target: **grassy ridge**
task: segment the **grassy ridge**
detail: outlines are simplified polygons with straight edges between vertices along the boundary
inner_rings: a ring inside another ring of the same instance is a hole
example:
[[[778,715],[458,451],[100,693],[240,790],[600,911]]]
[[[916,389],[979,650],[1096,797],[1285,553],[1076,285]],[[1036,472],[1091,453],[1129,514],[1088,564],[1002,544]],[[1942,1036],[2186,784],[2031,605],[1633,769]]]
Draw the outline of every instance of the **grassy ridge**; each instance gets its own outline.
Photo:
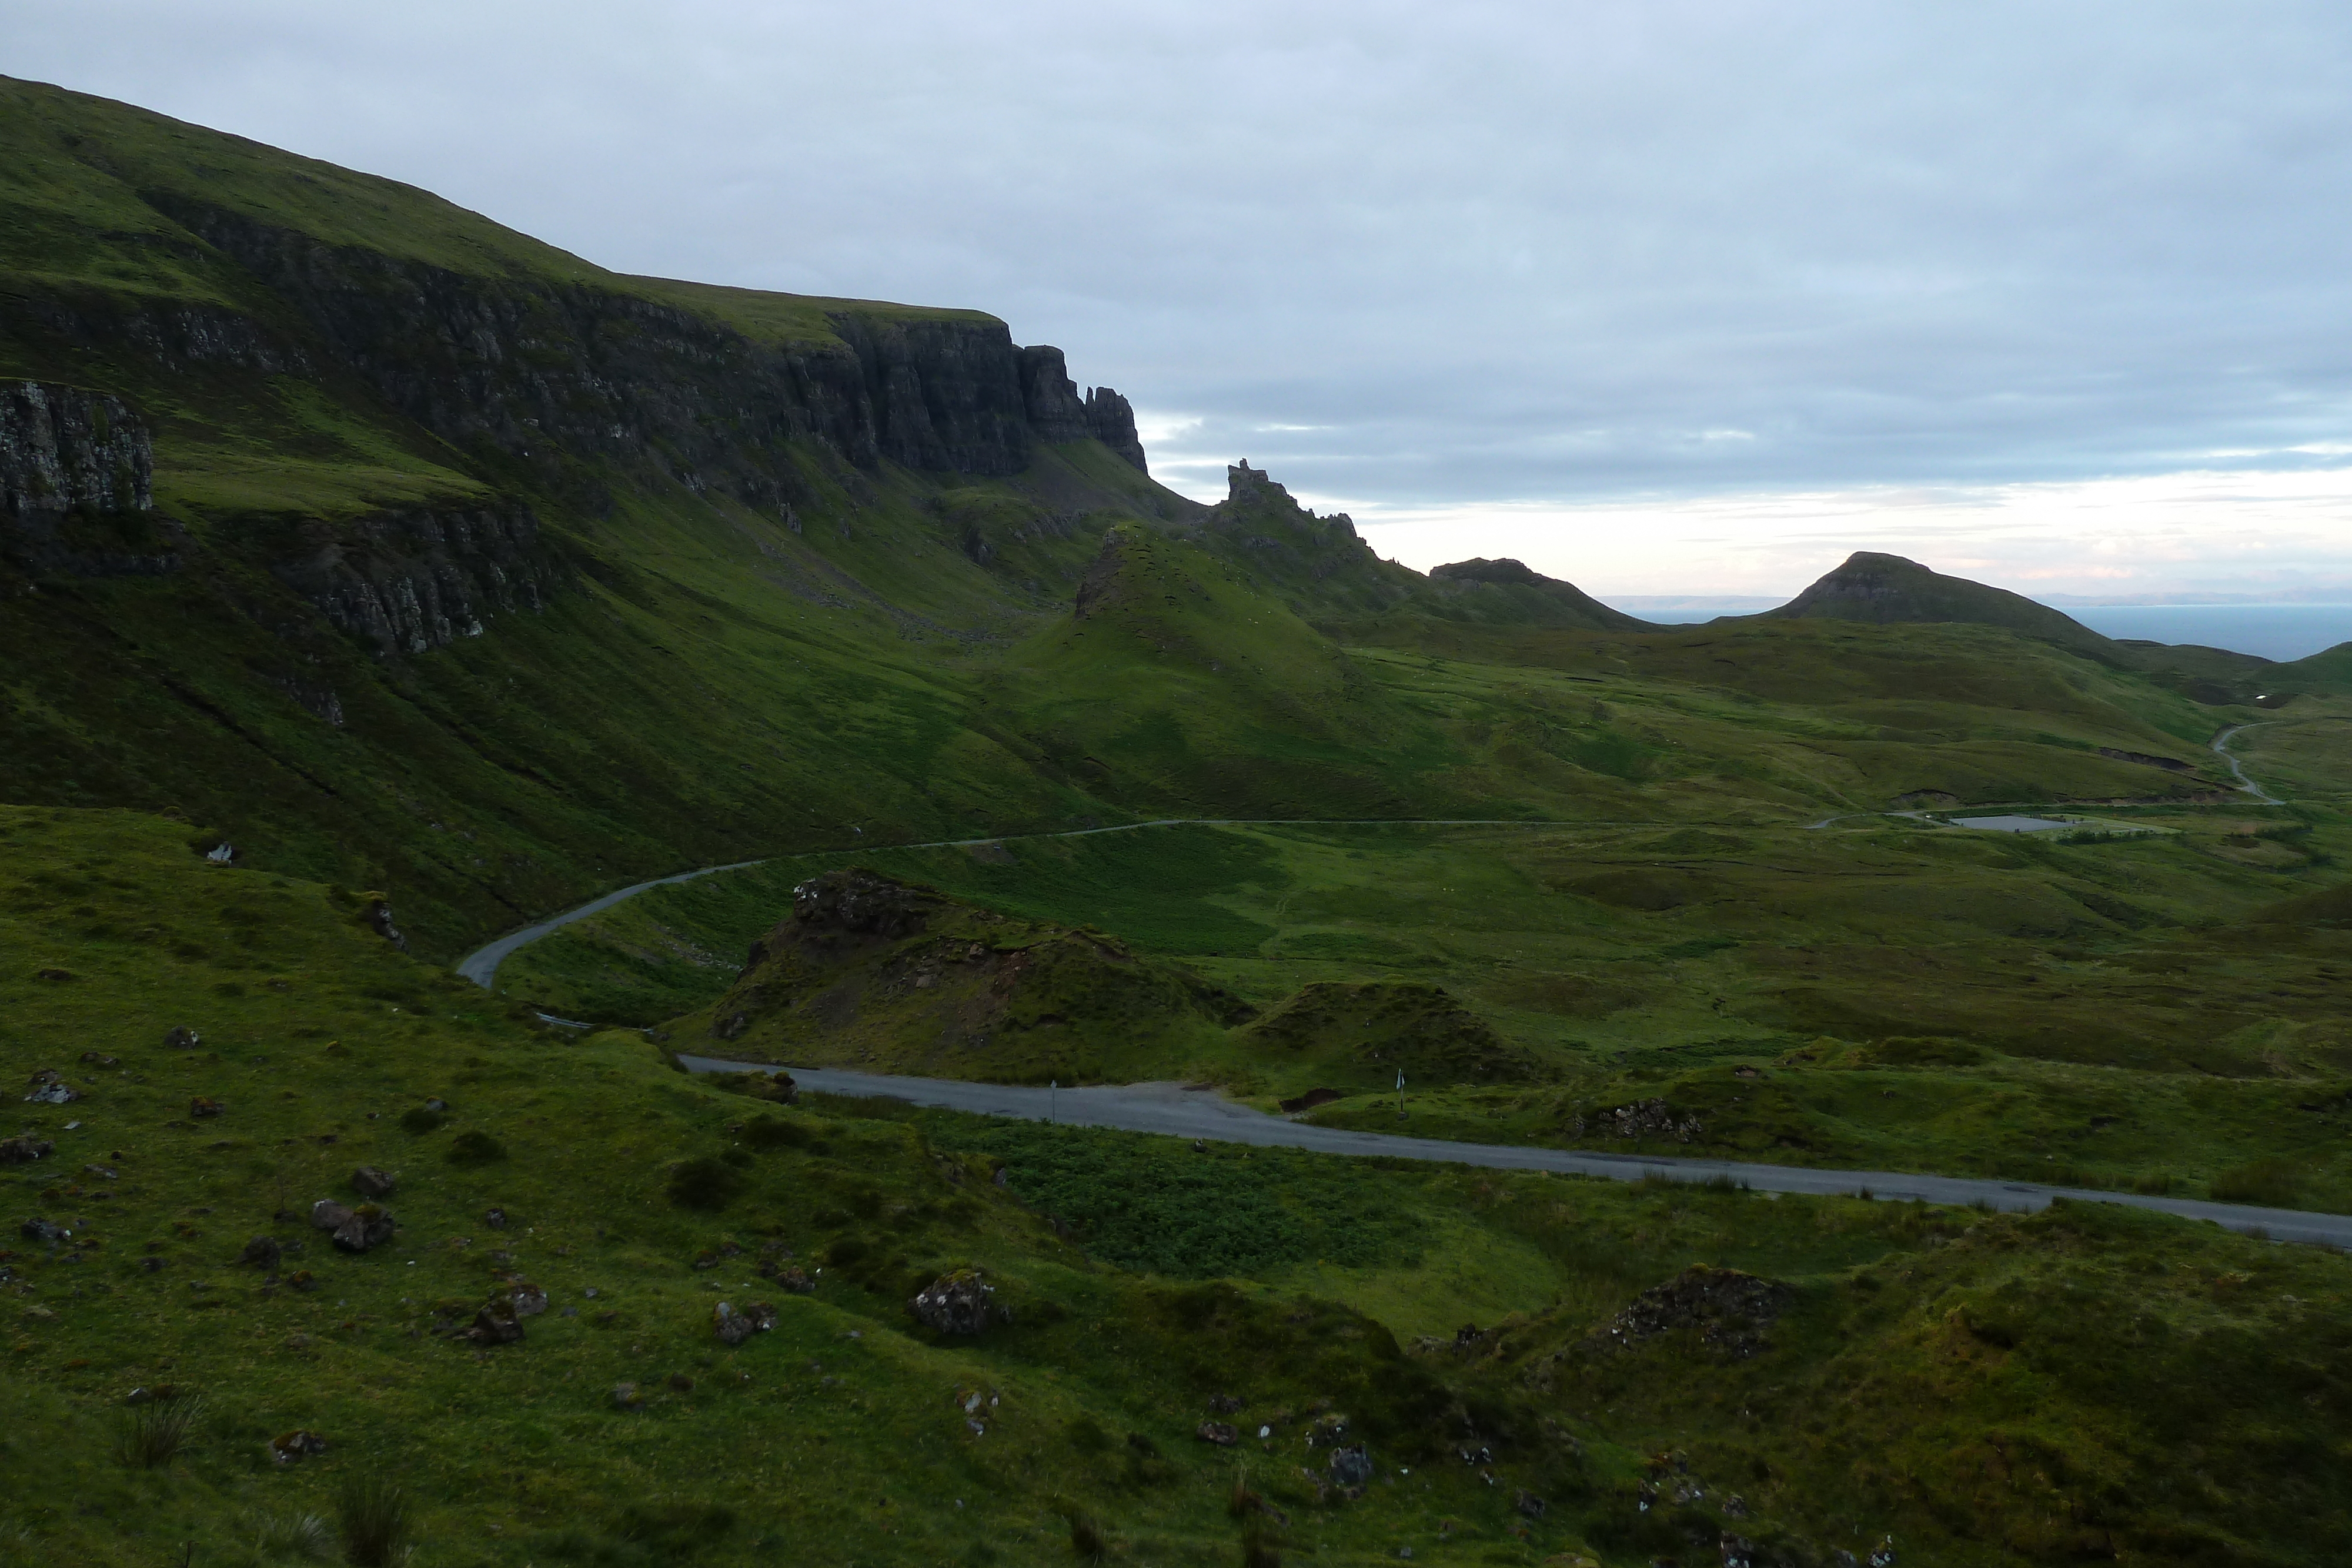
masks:
[[[812,1539],[860,1562],[1045,1562],[1069,1550],[1068,1513],[1087,1514],[1134,1562],[1223,1562],[1242,1531],[1226,1509],[1236,1465],[1289,1521],[1277,1539],[1317,1561],[1538,1562],[1567,1552],[1629,1564],[1729,1531],[1812,1551],[1893,1533],[1908,1563],[2062,1562],[2096,1538],[2151,1562],[2325,1563],[2342,1546],[2313,1521],[2344,1516],[2340,1468],[2320,1461],[2341,1418],[2345,1260],[2142,1217],[2061,1210],[2034,1219],[1332,1161],[908,1112],[781,1111],[673,1074],[633,1035],[551,1036],[389,946],[331,889],[198,862],[175,824],[113,813],[0,812],[1,1052],[16,1076],[56,1066],[84,1097],[18,1113],[58,1152],[5,1176],[16,1212],[72,1231],[57,1244],[11,1238],[6,1456],[18,1484],[0,1502],[0,1561],[92,1563],[268,1562],[358,1474],[397,1476],[423,1551],[447,1563],[803,1561]],[[1725,1357],[1687,1325],[1606,1355],[1580,1351],[1643,1292],[1696,1263],[1757,1271],[1795,1292],[1753,1357]],[[985,1267],[1013,1322],[971,1342],[934,1340],[905,1313],[913,1285],[954,1262]],[[347,1257],[295,1217],[366,1163],[394,1172],[393,1243]],[[205,1401],[181,1449],[155,1469],[115,1458],[129,1388],[166,1384]],[[1381,1468],[1362,1500],[1317,1499],[1313,1421],[1339,1411]],[[516,1273],[550,1293],[520,1343],[484,1348],[447,1336]],[[775,1300],[779,1327],[730,1352],[709,1327],[716,1301]],[[1228,1452],[1190,1436],[1225,1393],[1271,1435]],[[751,1273],[775,1243],[820,1276],[798,1297]],[[234,1260],[256,1233],[295,1244],[276,1281]],[[326,1454],[280,1467],[266,1446],[294,1427],[325,1436]],[[492,1139],[504,1157],[451,1159],[467,1133]],[[636,1384],[644,1408],[614,1408],[617,1383]],[[1522,1489],[1548,1504],[1539,1521],[1512,1507]],[[1192,1193],[1171,1226],[1150,1205]]]

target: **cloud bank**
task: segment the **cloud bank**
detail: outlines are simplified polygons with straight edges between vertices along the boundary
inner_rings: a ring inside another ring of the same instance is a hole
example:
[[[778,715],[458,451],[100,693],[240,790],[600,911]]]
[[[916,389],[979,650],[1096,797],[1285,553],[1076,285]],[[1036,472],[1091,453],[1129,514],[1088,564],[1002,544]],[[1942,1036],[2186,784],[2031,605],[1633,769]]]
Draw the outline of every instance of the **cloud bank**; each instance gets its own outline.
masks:
[[[1831,551],[1960,531],[2054,582],[2095,580],[2158,492],[2179,570],[2221,570],[2248,538],[2203,475],[2253,475],[2243,491],[2347,467],[2352,417],[2352,9],[2286,0],[2251,10],[2153,0],[1897,7],[1857,3],[1231,4],[815,5],[744,0],[319,5],[295,0],[88,0],[12,17],[11,73],[56,80],[423,185],[612,267],[756,287],[982,307],[1137,401],[1164,478],[1212,496],[1236,455],[1355,511],[1512,531],[1579,580],[1619,572],[1615,518],[1676,516],[1625,591],[1727,561],[1709,586],[1728,592],[1806,528]],[[2343,571],[2344,486],[2298,501],[2244,571]],[[2033,497],[2065,494],[2116,526],[2072,544]]]

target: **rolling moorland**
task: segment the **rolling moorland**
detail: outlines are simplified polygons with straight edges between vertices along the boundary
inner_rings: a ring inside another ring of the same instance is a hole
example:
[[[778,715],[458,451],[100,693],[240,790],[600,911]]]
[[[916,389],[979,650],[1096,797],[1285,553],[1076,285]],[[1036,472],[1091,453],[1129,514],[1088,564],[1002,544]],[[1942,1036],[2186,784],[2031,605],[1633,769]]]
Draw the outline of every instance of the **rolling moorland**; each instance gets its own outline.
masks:
[[[1156,485],[1126,403],[986,315],[615,276],[412,189],[37,83],[0,85],[0,1063],[21,1088],[3,1139],[0,1563],[1360,1563],[2329,1564],[2347,1552],[2352,1260],[2152,1215],[2068,1203],[2034,1217],[1255,1151],[794,1095],[768,1075],[683,1076],[673,1051],[1016,1082],[1181,1079],[1338,1124],[1475,1139],[2000,1176],[2332,1210],[2351,1209],[2352,646],[2293,664],[2105,639],[2031,601],[1886,556],[1854,556],[1780,612],[1652,628],[1508,560],[1408,571],[1243,464],[1215,507]],[[488,937],[634,881],[737,861],[759,864],[649,892],[517,952],[485,992],[447,967]],[[1993,809],[2075,820],[2032,837],[1951,825]],[[986,1304],[979,1326],[909,1308],[942,1280]]]

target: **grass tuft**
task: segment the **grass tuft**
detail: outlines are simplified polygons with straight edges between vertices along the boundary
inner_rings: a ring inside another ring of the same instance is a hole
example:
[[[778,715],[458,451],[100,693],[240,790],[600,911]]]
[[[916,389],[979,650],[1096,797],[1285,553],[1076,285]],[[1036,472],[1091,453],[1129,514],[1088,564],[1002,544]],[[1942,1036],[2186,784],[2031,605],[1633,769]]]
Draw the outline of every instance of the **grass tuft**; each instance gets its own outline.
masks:
[[[1081,1562],[1099,1563],[1108,1556],[1109,1549],[1108,1542],[1098,1521],[1091,1515],[1080,1511],[1074,1511],[1067,1514],[1071,1551]]]
[[[205,1406],[201,1398],[180,1397],[131,1407],[123,1414],[117,1451],[123,1463],[136,1468],[157,1469],[168,1466],[184,1446]]]
[[[264,1515],[254,1521],[254,1554],[267,1560],[290,1560],[311,1562],[331,1562],[334,1554],[334,1534],[323,1518],[315,1513],[299,1512],[284,1516]]]
[[[406,1494],[399,1485],[379,1475],[365,1474],[351,1478],[339,1497],[338,1520],[346,1562],[353,1568],[395,1568],[408,1560],[412,1552],[413,1526]]]
[[[2294,1162],[2280,1157],[2254,1161],[2221,1172],[2212,1178],[2209,1190],[2212,1200],[2274,1207],[2295,1207],[2303,1194],[2304,1176]]]

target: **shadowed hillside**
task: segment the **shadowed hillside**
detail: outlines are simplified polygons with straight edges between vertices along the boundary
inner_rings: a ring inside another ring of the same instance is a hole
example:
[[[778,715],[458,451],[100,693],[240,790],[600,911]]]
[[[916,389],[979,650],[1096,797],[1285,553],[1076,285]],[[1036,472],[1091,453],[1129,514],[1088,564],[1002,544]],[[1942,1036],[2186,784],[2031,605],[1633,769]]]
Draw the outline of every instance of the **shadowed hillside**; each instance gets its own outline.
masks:
[[[1812,584],[1787,605],[1763,613],[1778,619],[1834,619],[1882,624],[1948,622],[1995,626],[2070,645],[2096,649],[2109,641],[2064,614],[2019,594],[1939,573],[1905,558],[1875,552],[1855,552],[1844,563]]]

